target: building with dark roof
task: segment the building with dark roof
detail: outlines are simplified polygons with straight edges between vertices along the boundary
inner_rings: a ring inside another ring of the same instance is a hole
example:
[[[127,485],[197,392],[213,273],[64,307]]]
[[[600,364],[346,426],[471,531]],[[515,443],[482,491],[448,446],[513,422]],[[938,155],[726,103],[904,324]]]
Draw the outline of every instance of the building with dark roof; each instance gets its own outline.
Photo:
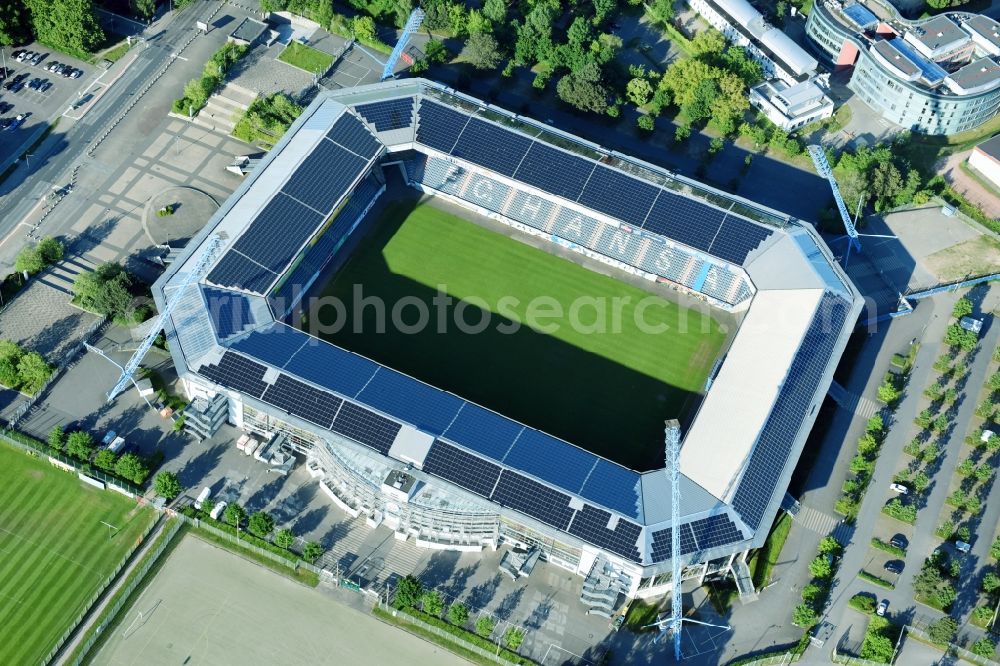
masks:
[[[545,559],[582,575],[610,575],[628,596],[665,593],[672,558],[683,558],[687,576],[734,576],[742,595],[753,596],[745,553],[763,544],[863,301],[811,225],[422,80],[408,80],[321,93],[153,288],[160,308],[208,246],[223,245],[199,283],[181,294],[166,329],[172,356],[190,398],[227,399],[231,423],[262,435],[281,431],[304,453],[325,494],[343,509],[429,548],[480,550],[504,543],[539,549]],[[320,273],[351,251],[350,240],[384,190],[386,169],[396,169],[410,186],[508,226],[516,237],[541,239],[635,277],[670,285],[743,320],[684,437],[681,455],[681,522],[672,524],[670,479],[662,469],[639,473],[522,423],[298,330],[285,321]],[[405,492],[385,484],[401,472],[411,479]],[[681,530],[681,552],[670,552],[673,529]]]
[[[858,2],[841,3],[837,0],[821,0],[807,18],[806,32],[817,54],[835,68],[853,70],[848,86],[867,104],[888,120],[908,130],[929,134],[953,134],[973,129],[994,117],[1000,108],[1000,24],[988,17],[963,13],[943,14],[927,19],[909,21],[900,17],[891,6],[880,4],[874,6],[882,15],[881,19],[868,7]]]

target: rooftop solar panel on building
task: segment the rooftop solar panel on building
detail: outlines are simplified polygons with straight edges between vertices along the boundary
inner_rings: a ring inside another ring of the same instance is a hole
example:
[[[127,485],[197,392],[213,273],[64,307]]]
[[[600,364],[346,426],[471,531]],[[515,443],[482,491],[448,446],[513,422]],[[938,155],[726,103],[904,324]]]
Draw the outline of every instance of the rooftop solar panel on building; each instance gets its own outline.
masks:
[[[232,351],[226,351],[223,356],[217,364],[203,365],[197,372],[211,381],[230,389],[258,398],[262,395],[267,387],[262,378],[266,371],[266,367],[250,360]]]
[[[249,298],[240,293],[203,286],[202,291],[206,302],[207,310],[219,339],[223,340],[236,334],[254,325],[254,319],[252,315]]]
[[[694,533],[689,523],[685,523],[681,525],[680,532],[681,554],[685,555],[696,552],[699,550],[694,538]]]
[[[442,436],[469,449],[475,451],[496,461],[501,461],[524,427],[512,420],[471,403],[466,403]]]
[[[325,139],[320,141],[302,162],[282,188],[283,192],[319,212],[324,217],[329,214],[351,184],[366,167],[368,160],[360,157],[331,141]]]
[[[437,389],[405,375],[387,368],[381,368],[358,396],[358,400],[396,418],[407,422],[427,432],[439,435],[446,429],[460,409],[463,401],[455,395]]]
[[[469,120],[468,116],[440,104],[424,99],[420,103],[418,111],[418,122],[416,136],[418,142],[445,153],[450,153]]]
[[[609,521],[611,517],[610,513],[587,504],[582,509],[576,512],[568,531],[572,534],[590,543],[610,551],[634,562],[641,562],[641,555],[638,548],[638,540],[641,533],[641,526],[623,519],[619,520],[614,530],[608,529]]]
[[[669,528],[653,532],[651,542],[650,558],[653,563],[663,562],[671,558],[672,549],[671,534],[672,536],[671,528]]]
[[[597,456],[537,430],[526,429],[518,439],[514,446],[503,460],[504,464],[518,469],[573,493],[578,493],[597,461]]]
[[[598,459],[597,463],[579,494],[585,498],[624,515],[638,520],[642,519],[642,504],[640,478],[638,473],[604,459]]]
[[[581,204],[638,227],[642,225],[660,190],[652,184],[633,178],[611,168],[598,164],[578,200]]]
[[[515,174],[516,179],[558,196],[574,201],[579,197],[596,164],[591,161],[562,151],[535,140]]]
[[[273,385],[268,388],[263,395],[262,400],[284,411],[324,428],[329,428],[333,421],[342,401],[338,398],[326,392],[318,390],[308,385],[294,379],[282,373]]]
[[[828,293],[822,300],[790,366],[784,383],[754,447],[733,499],[733,505],[746,525],[755,530],[759,528],[764,514],[774,494],[785,490],[777,487],[792,447],[823,377],[828,361],[845,322],[848,309],[843,300]]]
[[[291,260],[307,240],[323,222],[323,217],[290,197],[279,193],[264,207],[242,235],[234,243],[233,248],[275,274],[282,273]]]
[[[337,393],[354,398],[375,374],[378,368],[377,364],[363,357],[322,341],[310,338],[309,342],[300,348],[284,368],[298,376]]]
[[[207,280],[212,283],[224,287],[234,287],[257,293],[261,293],[276,279],[277,275],[237,252],[230,251],[225,253],[208,275]]]
[[[413,121],[413,97],[406,97],[356,106],[355,110],[380,132],[409,127]]]
[[[643,229],[666,236],[699,250],[707,252],[718,232],[725,213],[710,206],[664,190],[655,202],[645,223]]]
[[[375,450],[383,455],[387,455],[400,429],[401,425],[363,408],[353,403],[345,401],[332,425],[331,430]]]
[[[573,514],[573,510],[569,506],[569,496],[505,468],[490,500],[503,506],[519,511],[553,527],[565,531]]]
[[[308,335],[286,325],[275,323],[267,327],[250,332],[247,336],[233,343],[232,348],[254,358],[278,368],[282,368],[302,346],[311,339]]]
[[[485,498],[489,498],[500,475],[502,468],[473,454],[463,451],[437,439],[432,445],[428,454],[424,460],[422,468],[425,472],[447,480],[461,487]]]
[[[723,223],[709,250],[712,255],[735,264],[742,265],[746,260],[748,254],[759,247],[773,232],[769,229],[740,218],[728,217]]]
[[[451,152],[455,156],[506,176],[512,176],[530,147],[532,140],[524,136],[476,118],[471,118]]]
[[[359,156],[366,162],[378,154],[381,148],[381,144],[369,131],[359,119],[349,113],[344,113],[334,124],[327,134],[327,138]]]
[[[693,521],[690,525],[699,549],[703,551],[744,540],[744,536],[727,514],[720,514],[703,519]]]

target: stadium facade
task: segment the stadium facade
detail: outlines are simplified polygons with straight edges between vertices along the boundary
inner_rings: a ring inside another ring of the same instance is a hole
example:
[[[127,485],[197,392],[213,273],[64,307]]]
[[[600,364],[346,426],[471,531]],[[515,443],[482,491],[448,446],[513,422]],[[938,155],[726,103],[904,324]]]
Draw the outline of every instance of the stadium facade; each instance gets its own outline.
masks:
[[[933,135],[948,135],[970,130],[992,119],[1000,109],[1000,23],[984,15],[955,12],[915,21],[903,20],[891,5],[879,4],[881,18],[860,2],[840,2],[836,0],[822,0],[816,3],[806,22],[806,33],[817,54],[827,63],[837,68],[854,67],[848,86],[869,106],[888,120],[908,130]]]
[[[592,595],[652,596],[668,590],[672,556],[683,558],[686,577],[734,576],[743,594],[753,594],[745,560],[747,551],[763,544],[863,301],[812,226],[422,80],[406,80],[320,94],[153,288],[161,309],[213,238],[222,238],[222,248],[206,275],[181,295],[166,331],[170,350],[189,397],[228,401],[228,421],[261,435],[281,431],[309,456],[308,467],[332,502],[425,547],[476,551],[506,543],[537,550],[544,559],[605,584]],[[663,469],[640,473],[307,334],[285,323],[317,276],[353,248],[349,241],[385,188],[385,172],[396,168],[410,186],[530,235],[737,314],[742,321],[684,437],[681,459],[681,524],[671,525],[670,480]],[[681,529],[681,553],[671,553],[671,529]]]

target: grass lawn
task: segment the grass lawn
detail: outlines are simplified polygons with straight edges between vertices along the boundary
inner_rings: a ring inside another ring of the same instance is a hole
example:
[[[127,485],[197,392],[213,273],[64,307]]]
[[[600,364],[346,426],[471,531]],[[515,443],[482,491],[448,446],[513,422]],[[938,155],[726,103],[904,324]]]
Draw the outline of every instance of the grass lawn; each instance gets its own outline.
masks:
[[[786,540],[792,524],[792,520],[788,514],[782,511],[775,522],[763,546],[752,555],[748,563],[755,589],[760,589],[768,584],[772,569],[778,561],[783,545]]]
[[[9,664],[39,663],[82,611],[93,595],[155,518],[152,509],[138,509],[135,502],[115,493],[93,488],[79,481],[75,476],[11,448],[0,447],[0,465],[5,483],[0,484],[0,591],[0,623],[17,639],[0,642],[0,663]],[[109,529],[101,521],[117,526],[119,530],[109,539]]]
[[[624,283],[427,205],[400,202],[390,207],[382,220],[323,291],[345,303],[347,324],[324,336],[333,342],[635,469],[663,466],[663,419],[679,416],[694,406],[726,336],[715,320]],[[362,285],[364,297],[380,296],[387,314],[399,309],[404,330],[390,323],[379,332],[376,308],[367,306],[355,320],[354,285]],[[320,323],[332,328],[338,314],[329,307],[318,312]],[[440,286],[457,304],[438,308],[434,300]],[[650,325],[666,325],[663,332],[642,331],[637,313]],[[417,300],[427,309],[427,325],[418,328]],[[564,316],[540,317],[543,312],[561,310]],[[464,332],[454,322],[465,321]]]
[[[277,58],[282,61],[311,73],[323,73],[330,67],[334,56],[292,40]]]
[[[627,610],[624,625],[630,630],[635,633],[642,631],[657,631],[657,628],[649,628],[648,625],[655,623],[661,610],[660,604],[651,604],[637,599],[632,601]]]

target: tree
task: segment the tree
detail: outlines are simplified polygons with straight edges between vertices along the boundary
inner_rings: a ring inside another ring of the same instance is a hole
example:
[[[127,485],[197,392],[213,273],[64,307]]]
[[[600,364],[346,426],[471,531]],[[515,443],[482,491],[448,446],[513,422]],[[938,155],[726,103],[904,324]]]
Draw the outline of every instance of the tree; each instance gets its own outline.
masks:
[[[952,317],[959,319],[964,316],[970,315],[973,311],[973,303],[966,296],[958,299],[953,307]]]
[[[447,62],[450,58],[450,54],[444,43],[438,40],[431,40],[427,42],[424,49],[426,59],[432,63],[442,63]]]
[[[489,34],[480,33],[471,35],[467,40],[461,54],[463,58],[478,69],[489,70],[496,69],[502,60],[502,56],[496,38]]]
[[[943,617],[931,624],[928,628],[928,635],[933,642],[939,645],[947,645],[952,642],[957,632],[958,628],[957,622],[953,619],[949,617]]]
[[[65,440],[66,440],[63,427],[60,425],[56,425],[49,431],[48,438],[48,444],[51,449],[58,452],[62,451],[65,445]]]
[[[990,595],[1000,587],[1000,576],[993,572],[987,572],[982,579],[981,587],[984,592]]]
[[[520,646],[524,640],[525,634],[524,630],[514,627],[509,627],[504,635],[504,641],[509,649],[516,651]]]
[[[362,42],[374,42],[378,41],[375,23],[373,18],[369,16],[359,16],[354,17],[351,21],[351,30],[355,38]]]
[[[20,379],[20,389],[26,393],[33,395],[42,388],[54,372],[54,368],[48,364],[38,352],[29,352],[21,357],[17,365],[17,372]]]
[[[880,401],[888,405],[891,405],[900,397],[901,393],[896,387],[888,383],[882,383],[877,390],[877,396]]]
[[[295,537],[291,530],[286,528],[278,531],[275,535],[274,540],[275,545],[281,548],[286,549],[290,548],[294,543]]]
[[[949,347],[956,348],[966,352],[972,351],[978,345],[978,338],[977,334],[971,331],[967,331],[957,324],[952,324],[947,328],[945,336],[945,342]]]
[[[15,270],[20,273],[25,273],[32,275],[39,273],[45,268],[45,262],[41,252],[37,246],[29,246],[21,250],[15,258]]]
[[[325,553],[326,549],[319,543],[314,541],[310,541],[305,544],[303,552],[303,559],[307,561],[308,563],[313,564]]]
[[[822,555],[829,555],[838,556],[842,551],[842,546],[833,536],[825,536],[820,542],[818,546],[818,552]]]
[[[968,477],[972,476],[975,472],[975,464],[972,459],[967,458],[957,467],[956,472],[963,477]]]
[[[155,12],[156,4],[155,0],[131,0],[131,4],[133,13],[138,16],[145,19],[151,18]]]
[[[100,266],[94,271],[79,274],[74,280],[72,289],[77,303],[83,307],[118,320],[131,321],[136,313],[131,292],[132,279],[120,264],[108,263]]]
[[[267,513],[263,511],[257,511],[252,514],[249,519],[248,526],[249,531],[260,538],[266,538],[274,529],[274,519]]]
[[[487,33],[491,33],[493,30],[492,22],[484,16],[481,10],[471,9],[466,16],[466,30],[469,35],[474,35]]]
[[[83,56],[94,51],[104,41],[104,34],[95,16],[92,0],[25,0],[38,41],[58,49]]]
[[[463,626],[468,622],[469,616],[468,608],[462,603],[455,603],[448,607],[447,613],[448,621],[452,624],[458,626]]]
[[[0,358],[0,384],[12,389],[17,389],[20,384],[20,377],[15,362],[8,358]]]
[[[928,488],[930,483],[930,478],[925,472],[921,471],[914,476],[912,483],[914,488],[918,492],[922,492]]]
[[[111,471],[115,468],[116,462],[116,455],[108,449],[102,449],[97,452],[93,462],[95,466],[106,471]]]
[[[673,0],[653,0],[647,6],[648,15],[653,19],[653,22],[661,24],[670,24],[675,16],[675,12]]]
[[[503,24],[507,14],[507,6],[505,0],[485,0],[482,10],[483,16],[495,24]]]
[[[234,502],[227,504],[222,517],[224,522],[234,527],[238,527],[247,519],[247,514],[245,508]]]
[[[83,461],[88,461],[93,452],[94,447],[92,438],[89,433],[82,431],[76,431],[69,434],[67,438],[67,453],[76,458]]]
[[[545,2],[540,2],[526,15],[523,24],[514,23],[516,34],[514,61],[518,64],[524,65],[545,60],[550,56],[553,50],[552,27],[557,17],[557,10],[552,4]]]
[[[643,114],[637,119],[637,126],[642,130],[646,132],[653,132],[655,128],[655,123],[654,119],[651,115]]]
[[[710,63],[721,56],[726,47],[726,40],[722,33],[714,29],[710,28],[696,34],[690,45],[690,52],[696,58],[700,58]]]
[[[435,617],[440,617],[444,610],[444,602],[440,593],[434,589],[423,594],[421,598],[421,604],[423,611]]]
[[[988,659],[992,659],[997,646],[995,644],[989,637],[985,637],[976,641],[971,647],[971,651],[978,656]]]
[[[761,63],[749,56],[745,48],[737,45],[729,45],[725,50],[721,59],[721,63],[726,69],[739,77],[747,87],[753,86],[760,82],[764,79],[763,70]]]
[[[832,574],[832,566],[827,556],[822,556],[822,555],[810,561],[809,570],[812,576],[819,579],[828,579]]]
[[[792,622],[796,625],[803,628],[809,628],[815,625],[818,618],[815,609],[810,605],[806,603],[802,603],[794,608],[792,614]]]
[[[39,242],[37,247],[42,256],[43,260],[47,263],[53,263],[62,259],[64,255],[64,246],[60,241],[52,237],[44,237]]]
[[[612,15],[617,8],[617,0],[591,0],[594,7],[594,14],[593,21],[595,25],[599,25]]]
[[[31,41],[33,37],[29,14],[23,4],[23,0],[0,0],[0,46],[10,46]]]
[[[148,474],[149,470],[138,456],[132,453],[125,453],[120,457],[115,465],[115,473],[121,477],[130,480],[137,485],[142,483]]]
[[[883,617],[874,616],[870,619],[859,655],[863,659],[885,663],[889,663],[894,653],[894,646],[892,640],[886,634],[890,623]]]
[[[869,418],[866,424],[866,432],[871,433],[876,436],[882,433],[885,427],[884,420],[880,414],[876,414]]]
[[[154,480],[154,489],[156,494],[164,498],[169,501],[180,495],[183,489],[176,474],[168,471],[164,471],[157,474]]]
[[[394,596],[393,601],[395,608],[400,608],[415,607],[422,597],[424,590],[422,583],[412,575],[408,575],[399,581]]]
[[[817,602],[822,598],[825,593],[824,588],[816,584],[808,584],[801,590],[801,598],[807,603],[814,608],[817,607]]]
[[[653,87],[647,79],[639,77],[634,77],[626,84],[626,98],[632,103],[638,107],[642,106],[648,103],[654,92]]]
[[[597,63],[591,62],[581,67],[579,71],[570,73],[559,80],[556,90],[559,97],[565,102],[579,109],[601,114],[607,111],[609,92],[603,82],[603,75]]]
[[[490,616],[483,615],[478,618],[475,623],[475,632],[483,638],[488,638],[495,628],[496,623],[494,619]]]

